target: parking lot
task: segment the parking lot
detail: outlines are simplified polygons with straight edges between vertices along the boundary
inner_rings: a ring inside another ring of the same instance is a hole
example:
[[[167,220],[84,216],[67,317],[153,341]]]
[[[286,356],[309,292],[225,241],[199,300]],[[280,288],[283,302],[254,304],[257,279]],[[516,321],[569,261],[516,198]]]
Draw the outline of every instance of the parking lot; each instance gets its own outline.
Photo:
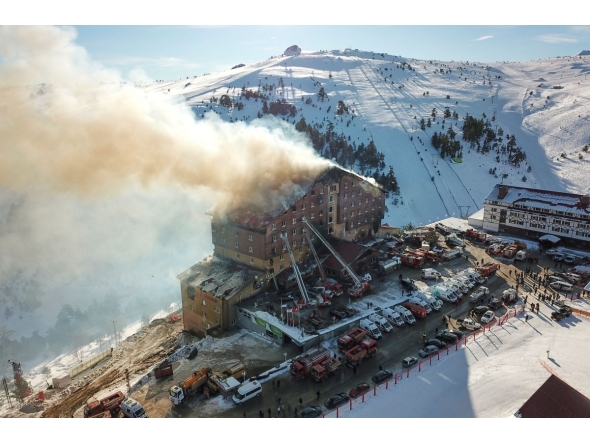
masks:
[[[200,402],[188,409],[182,409],[179,416],[196,417],[210,416],[223,417],[257,417],[261,410],[266,418],[270,412],[273,417],[278,415],[277,408],[279,403],[284,406],[281,415],[293,416],[295,407],[301,412],[299,402],[301,397],[304,407],[320,405],[325,411],[324,402],[334,394],[342,392],[347,393],[359,383],[372,383],[371,378],[381,368],[398,373],[402,368],[402,360],[409,356],[419,357],[419,352],[424,346],[423,332],[428,340],[434,337],[437,331],[444,329],[443,316],[448,316],[451,328],[460,328],[456,320],[466,318],[470,309],[476,305],[486,304],[494,297],[502,299],[502,291],[517,285],[516,275],[527,268],[535,274],[547,268],[555,268],[551,258],[534,250],[528,254],[539,261],[517,262],[498,260],[486,254],[484,243],[476,244],[467,242],[464,256],[437,264],[428,264],[441,273],[443,278],[449,277],[478,264],[491,262],[501,264],[499,269],[484,285],[490,290],[478,304],[470,303],[470,294],[479,288],[475,286],[458,304],[445,302],[440,311],[433,311],[424,319],[417,319],[416,324],[396,327],[377,341],[377,353],[358,365],[355,372],[344,364],[341,371],[321,383],[316,383],[309,376],[300,381],[294,381],[287,370],[262,383],[263,390],[262,395],[248,401],[243,406],[237,406],[231,401],[209,400],[205,402],[221,404],[220,409],[199,409]],[[377,275],[372,278],[372,292],[360,300],[351,301],[358,318],[403,301],[398,298],[401,293],[400,274],[405,278],[414,279],[420,286],[436,284],[434,280],[420,280],[421,270],[403,266],[389,275]],[[288,353],[288,359],[299,353],[293,345],[283,346],[265,343],[261,339],[260,352],[264,353],[271,347]],[[334,298],[330,309],[350,307],[349,301],[344,298]],[[344,357],[338,351],[335,338],[325,343],[337,356]],[[496,316],[502,316],[509,308],[501,303],[494,311]],[[326,316],[323,322],[327,325],[340,323],[337,318]],[[473,315],[474,320],[479,321],[484,312]],[[525,281],[521,286],[520,293],[528,288]],[[531,294],[529,301],[536,301]],[[522,297],[515,302],[522,303]],[[325,314],[329,308],[323,308]]]

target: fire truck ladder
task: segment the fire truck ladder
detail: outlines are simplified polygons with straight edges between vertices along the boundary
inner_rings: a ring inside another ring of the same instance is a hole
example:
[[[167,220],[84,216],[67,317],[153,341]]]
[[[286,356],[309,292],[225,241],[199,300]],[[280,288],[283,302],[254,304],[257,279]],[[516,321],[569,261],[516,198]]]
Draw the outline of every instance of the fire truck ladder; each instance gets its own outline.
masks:
[[[305,217],[302,217],[302,221],[306,224],[321,241],[341,264],[353,280],[355,284],[355,289],[361,289],[362,285],[361,281],[352,269],[336,251],[323,237],[315,228]]]
[[[312,252],[318,266],[318,269],[321,276],[323,282],[327,282],[327,277],[320,261],[316,251],[314,247],[308,232],[306,229],[303,229],[305,235],[310,248]]]
[[[287,236],[286,232],[282,232],[280,236],[284,241],[286,246],[292,263],[295,276],[300,292],[306,304],[310,304],[310,299],[308,295],[300,272],[298,267],[290,245]]]

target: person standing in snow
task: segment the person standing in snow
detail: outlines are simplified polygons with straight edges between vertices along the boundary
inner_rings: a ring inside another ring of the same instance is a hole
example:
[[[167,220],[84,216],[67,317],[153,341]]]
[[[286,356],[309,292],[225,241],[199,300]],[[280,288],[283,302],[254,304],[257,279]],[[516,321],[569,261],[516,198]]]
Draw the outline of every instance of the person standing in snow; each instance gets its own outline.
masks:
[[[317,397],[317,401],[319,401],[321,394],[319,390],[316,392]]]

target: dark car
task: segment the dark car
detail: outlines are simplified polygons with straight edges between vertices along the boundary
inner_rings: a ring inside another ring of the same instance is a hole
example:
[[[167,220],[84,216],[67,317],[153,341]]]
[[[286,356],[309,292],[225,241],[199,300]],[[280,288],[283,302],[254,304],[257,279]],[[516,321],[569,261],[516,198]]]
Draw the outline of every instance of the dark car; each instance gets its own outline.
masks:
[[[366,383],[360,383],[350,390],[349,395],[352,398],[356,398],[362,395],[370,390],[370,385]]]
[[[298,415],[299,418],[313,418],[321,416],[323,412],[320,406],[311,406],[303,409]]]
[[[345,403],[350,399],[349,395],[345,393],[339,393],[332,396],[326,400],[324,404],[328,409],[332,409]]]
[[[488,306],[490,309],[495,310],[501,307],[502,306],[502,302],[498,299],[496,298],[492,298],[492,299],[488,305]]]
[[[377,373],[373,375],[372,380],[375,384],[378,384],[383,382],[393,377],[393,373],[391,371],[387,370],[381,370],[377,372]]]
[[[443,331],[446,333],[450,333],[456,336],[457,336],[458,340],[461,340],[464,336],[464,332],[461,331],[456,329],[449,329],[451,330],[447,330]]]
[[[419,289],[418,288],[414,282],[414,280],[412,279],[407,278],[403,278],[400,282],[402,286],[405,290],[412,291],[416,291]]]
[[[558,311],[553,311],[551,314],[551,318],[554,320],[558,321],[562,320],[565,316],[561,313]]]
[[[428,345],[423,349],[419,351],[419,353],[420,357],[425,358],[432,355],[439,353],[439,348],[436,346],[432,345]]]
[[[483,306],[478,306],[473,309],[473,313],[477,315],[482,315],[487,311],[491,309],[487,306],[485,306],[481,305]]]
[[[336,318],[343,319],[347,317],[348,316],[347,313],[343,310],[339,308],[332,308],[329,312],[329,314],[336,317]]]
[[[439,348],[439,349],[443,349],[447,347],[447,344],[444,342],[438,339],[432,338],[434,339],[430,339],[425,342],[425,346],[433,345]]]
[[[568,317],[572,314],[572,311],[570,307],[564,305],[562,306],[557,306],[556,311],[557,311],[563,315],[563,316]]]
[[[435,336],[436,338],[441,340],[449,344],[453,344],[457,342],[459,338],[455,335],[451,333],[445,332],[441,332]]]
[[[357,313],[358,312],[354,309],[347,307],[341,307],[341,310],[349,317],[355,316]]]

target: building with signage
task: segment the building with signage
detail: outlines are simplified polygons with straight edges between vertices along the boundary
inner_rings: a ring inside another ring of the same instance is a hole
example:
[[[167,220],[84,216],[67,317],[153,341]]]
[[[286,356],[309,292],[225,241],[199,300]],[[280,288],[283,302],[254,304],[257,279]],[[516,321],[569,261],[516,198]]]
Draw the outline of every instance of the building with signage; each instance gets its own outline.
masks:
[[[562,243],[571,247],[590,248],[590,194],[581,195],[545,190],[534,189],[498,184],[484,200],[483,229],[493,232],[512,234],[523,237],[537,238],[546,234],[550,234],[559,237]]]

